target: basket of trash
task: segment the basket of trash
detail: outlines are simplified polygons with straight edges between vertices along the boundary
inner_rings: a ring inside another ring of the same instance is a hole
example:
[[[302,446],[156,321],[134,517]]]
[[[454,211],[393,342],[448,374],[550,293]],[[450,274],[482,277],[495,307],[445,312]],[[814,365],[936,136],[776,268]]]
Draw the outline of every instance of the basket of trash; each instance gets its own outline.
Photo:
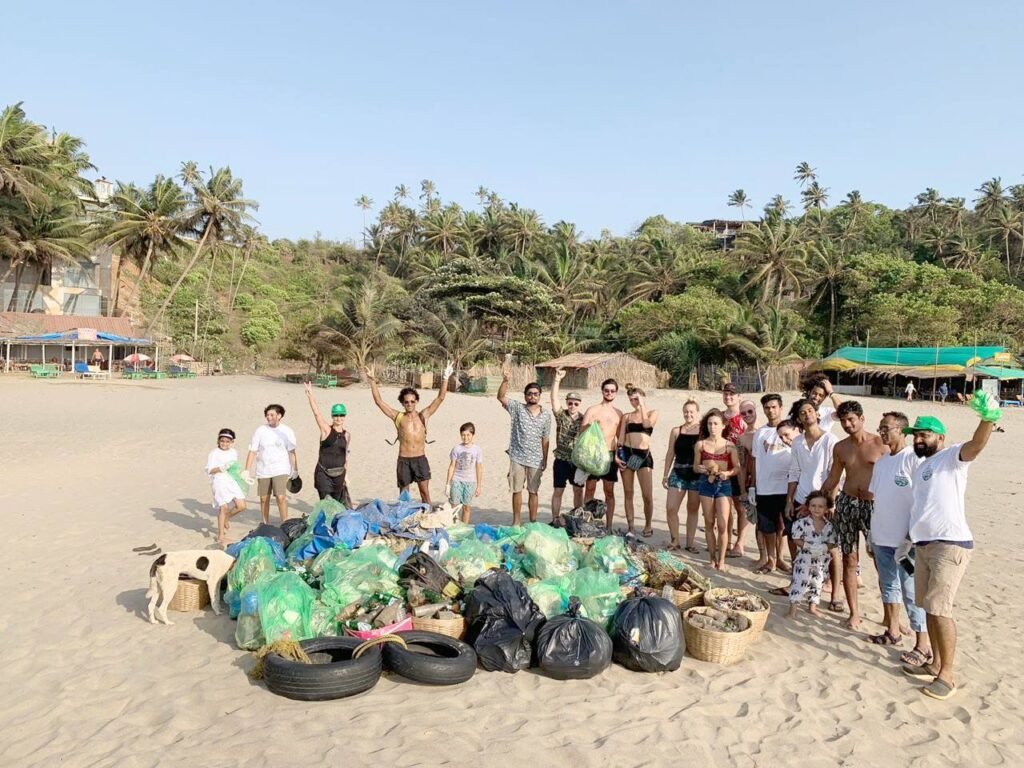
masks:
[[[669,552],[661,551],[645,553],[643,557],[644,564],[648,572],[648,586],[661,592],[662,596],[673,601],[681,612],[693,607],[705,605],[704,597],[711,584],[709,580],[698,573],[697,570]]]
[[[770,611],[770,604],[760,596],[743,590],[726,588],[715,588],[707,590],[704,596],[704,605],[723,611],[734,611],[747,618],[750,622],[755,635],[759,634],[765,627]]]
[[[703,590],[688,591],[673,588],[671,598],[682,613],[690,608],[703,606],[705,594]]]
[[[465,639],[466,629],[465,619],[459,615],[453,613],[453,617],[443,618],[419,618],[413,615],[412,624],[414,630],[433,632],[461,640]]]
[[[207,589],[206,582],[191,578],[180,577],[174,596],[167,607],[171,610],[185,612],[200,611],[210,605],[209,593]]]
[[[683,615],[683,626],[686,650],[689,655],[700,660],[723,665],[730,665],[742,659],[756,635],[752,628],[750,619],[736,611],[724,611],[705,606],[690,608]]]

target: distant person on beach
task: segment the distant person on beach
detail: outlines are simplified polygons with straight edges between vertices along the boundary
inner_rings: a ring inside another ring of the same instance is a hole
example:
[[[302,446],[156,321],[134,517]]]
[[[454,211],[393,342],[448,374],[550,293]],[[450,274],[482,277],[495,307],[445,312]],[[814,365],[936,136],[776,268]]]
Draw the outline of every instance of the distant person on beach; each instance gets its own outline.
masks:
[[[966,521],[965,493],[969,464],[977,459],[987,444],[999,415],[997,409],[995,414],[987,413],[979,423],[970,441],[945,447],[946,427],[935,417],[920,417],[903,432],[912,434],[915,453],[924,460],[915,470],[911,480],[913,491],[909,536],[915,547],[915,595],[917,604],[925,610],[933,657],[922,666],[904,665],[904,672],[909,676],[929,683],[921,692],[935,699],[945,700],[956,693],[957,687],[954,666],[957,637],[957,628],[953,616],[954,600],[974,549],[973,535]]]
[[[611,531],[614,518],[615,500],[615,485],[618,481],[618,464],[615,459],[618,429],[623,414],[614,404],[618,390],[618,385],[615,379],[608,378],[601,385],[602,401],[598,405],[592,406],[585,411],[580,429],[580,434],[592,423],[598,424],[604,435],[611,460],[608,472],[602,477],[589,476],[586,481],[584,503],[595,497],[597,481],[601,480],[606,506],[606,528]]]
[[[551,414],[540,405],[542,391],[539,383],[531,382],[524,389],[525,404],[507,397],[511,374],[511,368],[506,364],[503,368],[503,378],[496,397],[510,416],[511,421],[509,446],[507,452],[509,456],[509,467],[508,478],[512,501],[513,526],[521,525],[522,494],[525,488],[528,496],[528,510],[530,522],[537,522],[540,484],[548,460]]]
[[[662,486],[667,489],[666,502],[666,516],[670,537],[669,550],[679,550],[679,510],[685,498],[686,504],[685,551],[695,554],[699,553],[695,540],[700,512],[700,497],[698,492],[699,476],[694,470],[694,447],[699,438],[699,404],[691,399],[683,404],[683,423],[670,431]]]
[[[913,446],[906,446],[903,431],[909,424],[907,417],[900,412],[888,412],[883,415],[878,428],[879,435],[889,450],[875,462],[870,488],[874,498],[874,512],[871,524],[871,554],[875,563],[883,607],[884,632],[869,638],[874,644],[902,646],[903,640],[900,624],[901,604],[906,607],[911,630],[916,633],[916,642],[913,650],[902,657],[903,662],[920,665],[932,658],[924,611],[916,605],[913,575],[900,565],[905,544],[908,540],[911,509],[913,504],[912,476],[922,459],[916,455]]]
[[[946,382],[943,382],[938,389],[938,395],[940,403],[944,404],[948,398],[949,392],[949,388]]]
[[[805,397],[813,403],[819,412],[819,425],[825,432],[831,432],[833,427],[837,420],[837,410],[842,402],[841,398],[834,392],[832,382],[823,374],[818,374],[807,381],[805,385]]]
[[[912,402],[917,391],[912,380],[908,380],[905,390],[905,394],[907,402]]]
[[[291,428],[281,423],[286,411],[281,404],[270,404],[264,410],[266,423],[257,428],[251,440],[244,470],[248,474],[255,464],[256,479],[263,523],[270,523],[270,498],[272,494],[276,499],[281,522],[288,520],[287,487],[289,479],[298,476],[295,434]]]
[[[711,565],[718,570],[726,570],[725,562],[729,541],[729,509],[740,472],[737,447],[728,440],[728,421],[719,409],[710,409],[701,420],[700,437],[694,448],[694,470],[700,475],[699,490]]]
[[[413,387],[405,387],[400,391],[398,399],[403,408],[401,412],[385,404],[381,396],[376,378],[371,368],[365,367],[360,371],[370,384],[373,401],[395,426],[399,443],[399,454],[396,467],[396,478],[399,491],[406,491],[415,481],[422,503],[431,504],[430,487],[431,471],[425,452],[428,420],[438,409],[444,401],[454,368],[450,361],[446,366],[438,395],[424,410],[418,412],[419,394]]]
[[[789,591],[790,607],[787,618],[795,618],[800,602],[807,602],[808,612],[820,618],[818,606],[830,559],[829,553],[835,542],[834,526],[825,518],[833,506],[831,499],[820,491],[813,491],[806,499],[808,514],[795,522],[792,531],[797,554],[793,562],[793,574]]]
[[[446,495],[451,505],[459,510],[461,522],[470,524],[473,501],[480,496],[483,480],[483,454],[481,448],[475,444],[475,424],[468,422],[460,426],[460,443],[454,446],[450,453],[450,461],[446,481]]]
[[[205,469],[210,479],[213,505],[218,514],[218,528],[217,543],[222,544],[226,543],[226,533],[230,526],[228,520],[246,510],[245,489],[233,474],[229,474],[228,469],[233,465],[238,465],[238,455],[234,445],[237,436],[233,429],[223,428],[218,432],[217,447],[211,450],[208,456]]]
[[[616,458],[622,478],[625,513],[628,533],[634,533],[634,485],[639,484],[643,503],[645,523],[641,534],[646,538],[653,536],[653,458],[651,450],[651,437],[658,419],[658,410],[648,409],[645,402],[646,392],[630,383],[626,383],[627,398],[635,410],[622,416],[617,435],[618,449]]]
[[[836,409],[840,424],[847,436],[835,445],[831,471],[821,490],[836,502],[833,523],[843,562],[843,583],[849,611],[848,628],[857,630],[861,621],[859,610],[858,583],[859,544],[861,534],[868,540],[873,509],[873,497],[870,486],[874,464],[887,451],[879,435],[865,431],[863,409],[857,401],[845,401]],[[842,491],[838,486],[843,479]]]
[[[106,361],[104,356],[102,352],[99,348],[95,348],[92,357],[92,365],[94,365],[101,369],[104,367]]]
[[[567,485],[571,485],[573,490],[572,508],[582,507],[585,483],[578,481],[575,476],[577,469],[572,462],[572,452],[584,417],[580,409],[581,399],[579,394],[571,392],[566,396],[565,407],[559,407],[558,400],[560,385],[566,374],[565,368],[560,368],[555,371],[550,396],[551,409],[555,419],[556,431],[556,445],[554,453],[553,491],[551,505],[552,523],[559,524],[562,498]]]
[[[348,454],[351,448],[351,436],[345,427],[347,410],[344,404],[334,404],[331,409],[331,418],[330,423],[322,417],[310,382],[305,382],[305,389],[310,406],[320,433],[319,453],[314,478],[314,486],[321,500],[330,497],[350,508],[352,505],[347,483]]]

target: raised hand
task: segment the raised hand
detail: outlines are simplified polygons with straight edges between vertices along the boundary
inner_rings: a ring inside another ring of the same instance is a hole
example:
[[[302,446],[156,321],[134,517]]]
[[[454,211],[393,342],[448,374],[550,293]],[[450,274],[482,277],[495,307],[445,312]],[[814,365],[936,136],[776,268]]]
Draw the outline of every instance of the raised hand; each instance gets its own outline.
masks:
[[[313,392],[312,383],[307,380],[304,384],[304,389],[307,395],[312,396]]]
[[[560,381],[564,378],[566,374],[566,370],[563,368],[558,368],[555,372],[555,380]]]
[[[451,378],[454,372],[454,365],[452,361],[448,361],[444,370],[444,380],[446,381]]]

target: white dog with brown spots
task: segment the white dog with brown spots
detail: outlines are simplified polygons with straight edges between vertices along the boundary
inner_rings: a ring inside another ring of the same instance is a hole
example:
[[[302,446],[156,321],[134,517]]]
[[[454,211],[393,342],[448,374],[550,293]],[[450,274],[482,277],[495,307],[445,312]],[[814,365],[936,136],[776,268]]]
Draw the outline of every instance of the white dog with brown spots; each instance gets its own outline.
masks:
[[[150,570],[150,584],[145,596],[150,598],[148,609],[149,623],[155,623],[159,620],[168,625],[174,624],[167,618],[167,608],[177,589],[180,575],[206,582],[214,614],[220,614],[220,581],[228,573],[234,562],[234,557],[221,550],[185,550],[161,554],[153,563]]]

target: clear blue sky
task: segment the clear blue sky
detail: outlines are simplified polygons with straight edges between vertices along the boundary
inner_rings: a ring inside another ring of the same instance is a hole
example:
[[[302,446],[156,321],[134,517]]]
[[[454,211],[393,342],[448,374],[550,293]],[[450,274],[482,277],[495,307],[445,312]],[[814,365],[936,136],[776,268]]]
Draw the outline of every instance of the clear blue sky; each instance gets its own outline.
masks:
[[[365,192],[381,205],[398,185],[433,179],[444,199],[475,206],[478,184],[539,211],[545,222],[575,221],[587,235],[627,232],[651,214],[690,221],[736,213],[725,204],[729,191],[743,187],[758,210],[774,192],[798,202],[792,168],[804,159],[817,168],[835,203],[853,187],[872,200],[902,207],[927,186],[972,200],[979,182],[999,174],[1007,184],[1024,181],[1019,139],[1024,121],[1024,5],[1018,2],[840,3],[802,2],[424,2],[420,0],[351,4],[320,2],[92,2],[53,0],[43,5],[11,2],[3,11],[4,60],[0,102],[23,101],[32,119],[84,137],[95,164],[107,178],[147,182],[157,173],[175,173],[183,160],[231,167],[261,206],[257,216],[269,236],[359,239],[362,217],[353,200]]]

